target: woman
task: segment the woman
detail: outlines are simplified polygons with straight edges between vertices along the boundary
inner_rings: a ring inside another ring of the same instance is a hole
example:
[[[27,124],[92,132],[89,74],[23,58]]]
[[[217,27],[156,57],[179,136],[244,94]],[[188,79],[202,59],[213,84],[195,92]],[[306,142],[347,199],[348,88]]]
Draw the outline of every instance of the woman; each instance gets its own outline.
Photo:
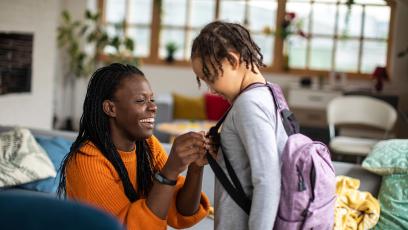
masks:
[[[209,144],[203,133],[195,133],[191,132],[177,137],[174,142],[169,158],[159,142],[153,135],[154,121],[157,110],[149,83],[140,70],[130,65],[124,65],[115,63],[97,70],[90,79],[84,103],[79,133],[62,165],[59,189],[59,194],[65,193],[69,198],[89,203],[101,208],[116,216],[130,229],[165,229],[167,225],[177,228],[184,228],[192,226],[206,216],[209,209],[209,202],[207,198],[201,191],[203,167],[206,163],[204,156]],[[178,175],[188,168],[186,179]]]

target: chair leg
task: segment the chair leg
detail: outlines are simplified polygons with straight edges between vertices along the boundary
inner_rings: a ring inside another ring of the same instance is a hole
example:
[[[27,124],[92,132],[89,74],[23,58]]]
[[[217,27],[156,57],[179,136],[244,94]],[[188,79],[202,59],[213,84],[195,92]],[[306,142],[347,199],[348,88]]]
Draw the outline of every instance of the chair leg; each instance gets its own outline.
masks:
[[[363,157],[361,156],[356,156],[356,162],[357,164],[361,164],[362,162]]]

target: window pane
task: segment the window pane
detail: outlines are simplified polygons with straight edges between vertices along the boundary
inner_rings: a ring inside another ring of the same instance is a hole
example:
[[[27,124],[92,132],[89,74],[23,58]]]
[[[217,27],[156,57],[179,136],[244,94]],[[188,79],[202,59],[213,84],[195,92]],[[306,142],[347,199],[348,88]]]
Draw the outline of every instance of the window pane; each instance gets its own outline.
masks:
[[[276,18],[276,13],[277,5],[276,1],[268,0],[270,1],[250,1],[249,4],[249,16],[250,14],[249,22],[249,26],[252,30],[261,31],[267,27],[273,30],[275,30]]]
[[[201,27],[210,22],[214,20],[215,14],[215,1],[213,0],[193,0],[191,4],[192,4],[191,19],[191,26],[196,27]]]
[[[386,38],[388,37],[388,31],[390,16],[390,8],[388,7],[373,7],[367,6],[366,9],[365,22],[364,35],[365,37]]]
[[[313,34],[317,34],[332,35],[334,34],[335,23],[336,9],[336,5],[334,4],[314,4],[313,9]]]
[[[162,22],[164,25],[168,25],[183,26],[186,24],[186,8],[187,4],[186,0],[161,0],[162,2],[162,14],[163,18]]]
[[[294,35],[289,37],[289,44],[288,42],[287,47],[289,54],[289,67],[292,68],[305,68],[306,66],[306,55],[307,43],[307,39],[297,35]]]
[[[151,23],[152,13],[152,4],[153,0],[131,0],[130,2],[129,11],[130,9],[129,16],[129,22],[132,23],[136,23],[149,24]]]
[[[118,34],[117,30],[115,29],[113,25],[106,25],[106,31],[109,37],[112,37]],[[115,53],[115,49],[113,47],[107,46],[106,46],[104,50],[105,53],[111,54]]]
[[[106,11],[105,9],[106,15],[106,22],[110,22],[115,23],[123,21],[125,18],[125,7],[126,5],[125,0],[106,0]]]
[[[184,31],[182,30],[168,29],[162,29],[160,35],[160,49],[159,54],[161,58],[166,58],[167,54],[166,47],[167,43],[174,42],[177,46],[178,47],[174,55],[175,59],[181,60],[183,59],[184,45]]]
[[[331,65],[333,46],[333,42],[331,39],[319,38],[315,38],[311,39],[311,53],[310,68],[313,69],[329,70],[331,69]]]
[[[311,7],[310,3],[309,2],[305,3],[291,2],[286,5],[286,12],[292,12],[296,14],[296,19],[294,20],[300,21],[302,25],[303,23],[302,29],[305,33],[309,33],[309,18]]]
[[[190,34],[188,34],[189,36],[187,40],[187,49],[185,53],[186,53],[185,59],[188,60],[190,58],[191,54],[191,50],[193,41],[198,35],[200,31],[201,30],[192,30],[188,32]]]
[[[339,9],[339,22],[337,35],[347,37],[351,36],[355,37],[361,35],[362,7],[362,6],[357,5],[353,5],[353,6],[349,12],[349,10],[347,6],[343,5],[341,5]]]
[[[338,40],[337,43],[337,47],[335,60],[336,66],[336,71],[349,72],[357,72],[358,70],[358,61],[359,45],[359,41],[357,40]]]
[[[130,38],[132,38],[135,42],[135,47],[134,54],[137,56],[142,57],[146,57],[149,55],[150,47],[150,29],[148,28],[129,28],[128,30],[128,34]]]
[[[258,34],[256,35],[252,35],[252,37],[255,42],[260,48],[263,55],[263,61],[266,65],[270,66],[272,63],[273,55],[273,51],[274,37],[271,35]]]
[[[245,1],[241,0],[242,1],[230,1],[222,0],[220,6],[220,20],[222,20],[230,22],[234,22],[238,23],[243,24],[245,17]]]
[[[355,3],[362,4],[371,4],[382,5],[386,5],[386,1],[384,0],[355,0]]]
[[[364,41],[363,48],[363,54],[362,61],[361,72],[365,73],[369,73],[371,74],[374,70],[376,66],[385,66],[386,64],[386,58],[387,44],[386,42],[368,41]]]

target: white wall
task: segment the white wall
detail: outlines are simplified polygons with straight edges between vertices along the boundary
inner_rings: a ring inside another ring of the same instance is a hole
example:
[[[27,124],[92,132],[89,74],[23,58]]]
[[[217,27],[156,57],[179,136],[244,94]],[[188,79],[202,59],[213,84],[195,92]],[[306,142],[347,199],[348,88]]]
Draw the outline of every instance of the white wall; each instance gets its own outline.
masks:
[[[55,0],[0,0],[0,31],[11,32],[34,33],[33,52],[32,77],[31,81],[32,87],[30,93],[0,95],[0,125],[16,125],[45,128],[48,129],[52,126],[53,93],[56,53],[55,55],[56,45],[55,39],[56,37],[57,17],[59,6],[59,1]]]

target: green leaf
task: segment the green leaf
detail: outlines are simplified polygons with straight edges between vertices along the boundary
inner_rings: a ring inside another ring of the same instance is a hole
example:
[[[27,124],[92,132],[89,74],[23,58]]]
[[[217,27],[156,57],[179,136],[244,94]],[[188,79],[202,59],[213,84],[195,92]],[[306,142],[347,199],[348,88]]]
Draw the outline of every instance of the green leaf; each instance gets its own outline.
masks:
[[[83,25],[79,33],[82,37],[85,33],[86,33],[88,29],[88,25]]]
[[[65,9],[62,13],[62,17],[64,21],[69,22],[71,19],[69,12],[66,10]]]
[[[128,51],[133,51],[134,49],[134,41],[132,39],[128,38],[126,38],[125,41],[125,45],[126,49],[130,50]]]
[[[93,18],[92,14],[90,10],[86,10],[85,14],[85,18],[88,19],[92,19]]]

